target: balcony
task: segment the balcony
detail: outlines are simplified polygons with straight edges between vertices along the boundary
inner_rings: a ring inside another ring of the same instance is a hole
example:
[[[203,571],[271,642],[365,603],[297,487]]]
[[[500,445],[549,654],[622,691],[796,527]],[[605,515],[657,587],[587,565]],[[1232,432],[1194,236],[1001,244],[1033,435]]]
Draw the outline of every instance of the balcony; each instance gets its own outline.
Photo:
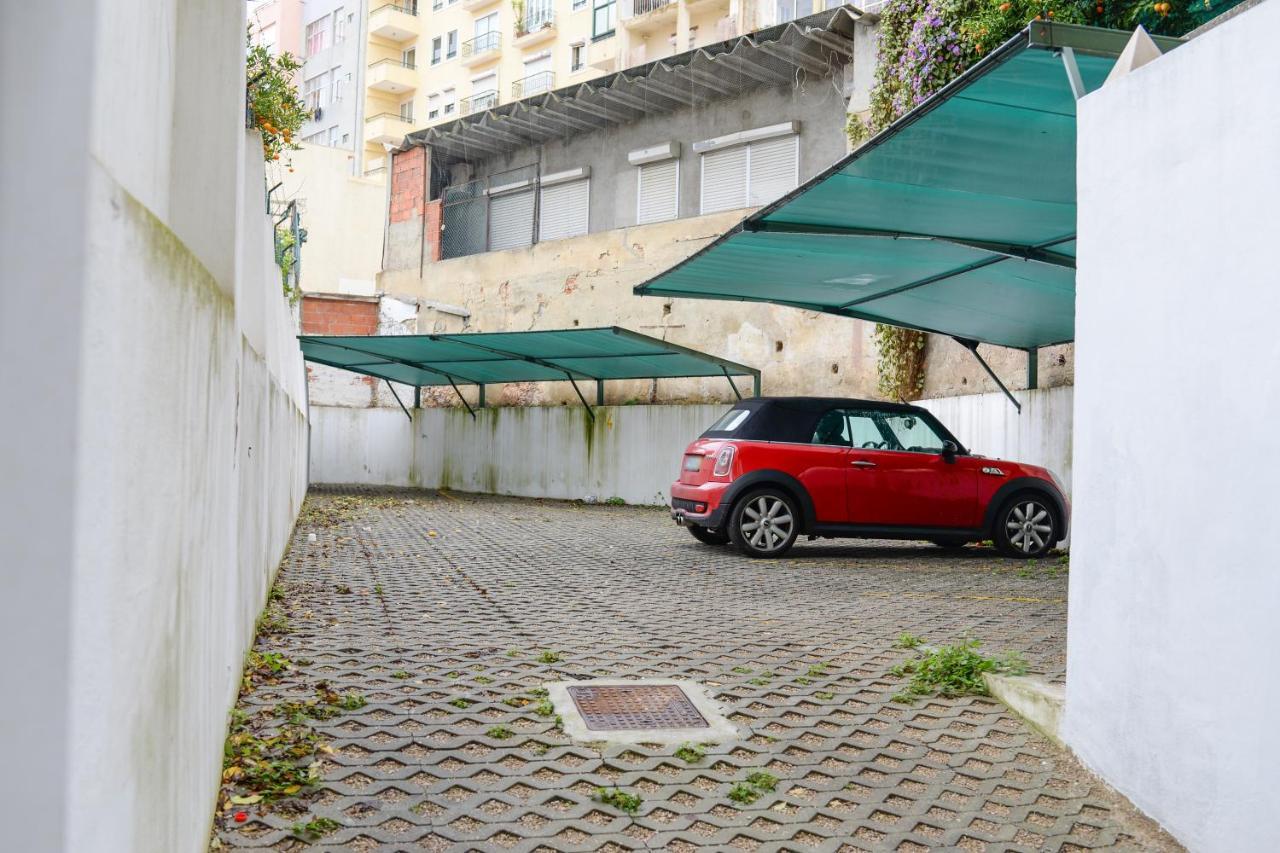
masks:
[[[415,66],[395,59],[385,59],[369,65],[367,83],[367,88],[399,95],[414,91],[418,84],[418,77]]]
[[[414,128],[413,122],[398,114],[392,113],[382,113],[366,118],[364,139],[368,143],[399,144],[407,134],[411,132]]]
[[[609,37],[597,41],[593,41],[588,44],[587,64],[593,68],[603,72],[611,72],[618,69],[620,39],[615,37]]]
[[[517,48],[524,49],[532,47],[554,39],[557,34],[554,12],[550,4],[544,0],[543,2],[527,10],[523,18],[517,22],[515,37],[513,43]]]
[[[459,100],[459,115],[463,116],[492,109],[498,105],[498,92],[494,90],[487,90]]]
[[[499,57],[501,49],[501,33],[492,31],[463,42],[461,46],[460,59],[461,64],[466,67],[473,67],[482,65],[495,60]]]
[[[619,6],[621,23],[624,28],[638,34],[648,34],[671,29],[677,16],[678,4],[676,0],[621,0]]]
[[[462,0],[461,4],[464,9],[475,12],[482,10],[497,4],[500,0]]]
[[[371,11],[369,18],[369,31],[371,35],[399,43],[405,42],[415,38],[420,34],[420,23],[415,5],[410,4],[402,5],[388,3]]]
[[[512,97],[516,100],[552,91],[554,87],[554,72],[547,71],[531,75],[516,81],[512,85]]]

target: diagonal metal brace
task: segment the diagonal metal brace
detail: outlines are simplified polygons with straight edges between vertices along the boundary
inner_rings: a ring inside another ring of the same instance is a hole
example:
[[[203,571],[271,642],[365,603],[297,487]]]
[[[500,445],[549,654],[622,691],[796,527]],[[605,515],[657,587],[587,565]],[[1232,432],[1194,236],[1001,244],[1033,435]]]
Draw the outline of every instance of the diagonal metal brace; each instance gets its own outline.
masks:
[[[582,404],[587,411],[590,418],[594,423],[595,420],[594,411],[588,403],[586,399],[577,385],[571,373],[565,371],[566,377],[573,387]]]
[[[979,341],[953,336],[954,340],[971,352],[987,373],[1013,405],[1017,411],[1021,413],[1021,405],[978,352],[977,349]]]
[[[458,397],[473,419],[474,421],[476,418],[476,414],[474,410],[467,401],[454,381],[451,377],[445,377],[448,378],[450,383]]]
[[[739,401],[743,399],[742,395],[733,380],[726,367],[722,366],[722,370],[726,379],[727,379],[736,396]]]
[[[391,392],[404,412],[407,418],[412,422],[412,416],[396,391],[392,382],[388,380],[384,380],[388,388]]]

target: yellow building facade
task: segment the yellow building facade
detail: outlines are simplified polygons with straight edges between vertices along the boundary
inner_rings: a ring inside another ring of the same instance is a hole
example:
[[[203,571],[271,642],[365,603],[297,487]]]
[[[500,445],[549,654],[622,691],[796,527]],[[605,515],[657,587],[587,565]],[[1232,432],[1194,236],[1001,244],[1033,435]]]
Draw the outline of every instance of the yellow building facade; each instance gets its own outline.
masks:
[[[388,147],[397,146],[409,132],[519,100],[588,81],[603,74],[637,66],[822,10],[824,0],[418,0],[372,1],[369,11],[364,139],[366,175],[385,175]]]

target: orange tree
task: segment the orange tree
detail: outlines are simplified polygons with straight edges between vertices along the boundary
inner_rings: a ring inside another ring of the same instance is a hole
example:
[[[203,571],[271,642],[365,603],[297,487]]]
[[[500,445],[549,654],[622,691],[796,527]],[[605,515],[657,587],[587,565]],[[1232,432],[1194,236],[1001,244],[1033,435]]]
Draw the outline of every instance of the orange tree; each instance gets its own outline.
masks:
[[[292,79],[302,64],[289,53],[273,56],[265,47],[249,42],[247,54],[247,90],[248,121],[261,131],[264,157],[268,161],[279,160],[283,152],[300,148],[294,138],[308,115],[305,105],[299,97]]]

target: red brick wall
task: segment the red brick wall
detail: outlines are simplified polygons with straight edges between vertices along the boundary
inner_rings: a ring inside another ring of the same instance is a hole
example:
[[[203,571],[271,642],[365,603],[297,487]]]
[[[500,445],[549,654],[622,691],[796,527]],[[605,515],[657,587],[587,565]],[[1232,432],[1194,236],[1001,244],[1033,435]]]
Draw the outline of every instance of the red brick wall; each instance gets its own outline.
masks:
[[[327,298],[303,296],[301,310],[301,324],[303,334],[327,335],[375,335],[378,327],[378,303],[374,301]]]
[[[426,202],[425,193],[427,186],[424,175],[428,165],[425,147],[419,146],[403,152],[392,153],[390,209],[389,218],[392,223],[407,221],[422,216]]]
[[[427,261],[433,262],[441,260],[441,235],[442,213],[442,200],[436,200],[426,203],[424,233],[424,238],[427,242],[425,255]]]

